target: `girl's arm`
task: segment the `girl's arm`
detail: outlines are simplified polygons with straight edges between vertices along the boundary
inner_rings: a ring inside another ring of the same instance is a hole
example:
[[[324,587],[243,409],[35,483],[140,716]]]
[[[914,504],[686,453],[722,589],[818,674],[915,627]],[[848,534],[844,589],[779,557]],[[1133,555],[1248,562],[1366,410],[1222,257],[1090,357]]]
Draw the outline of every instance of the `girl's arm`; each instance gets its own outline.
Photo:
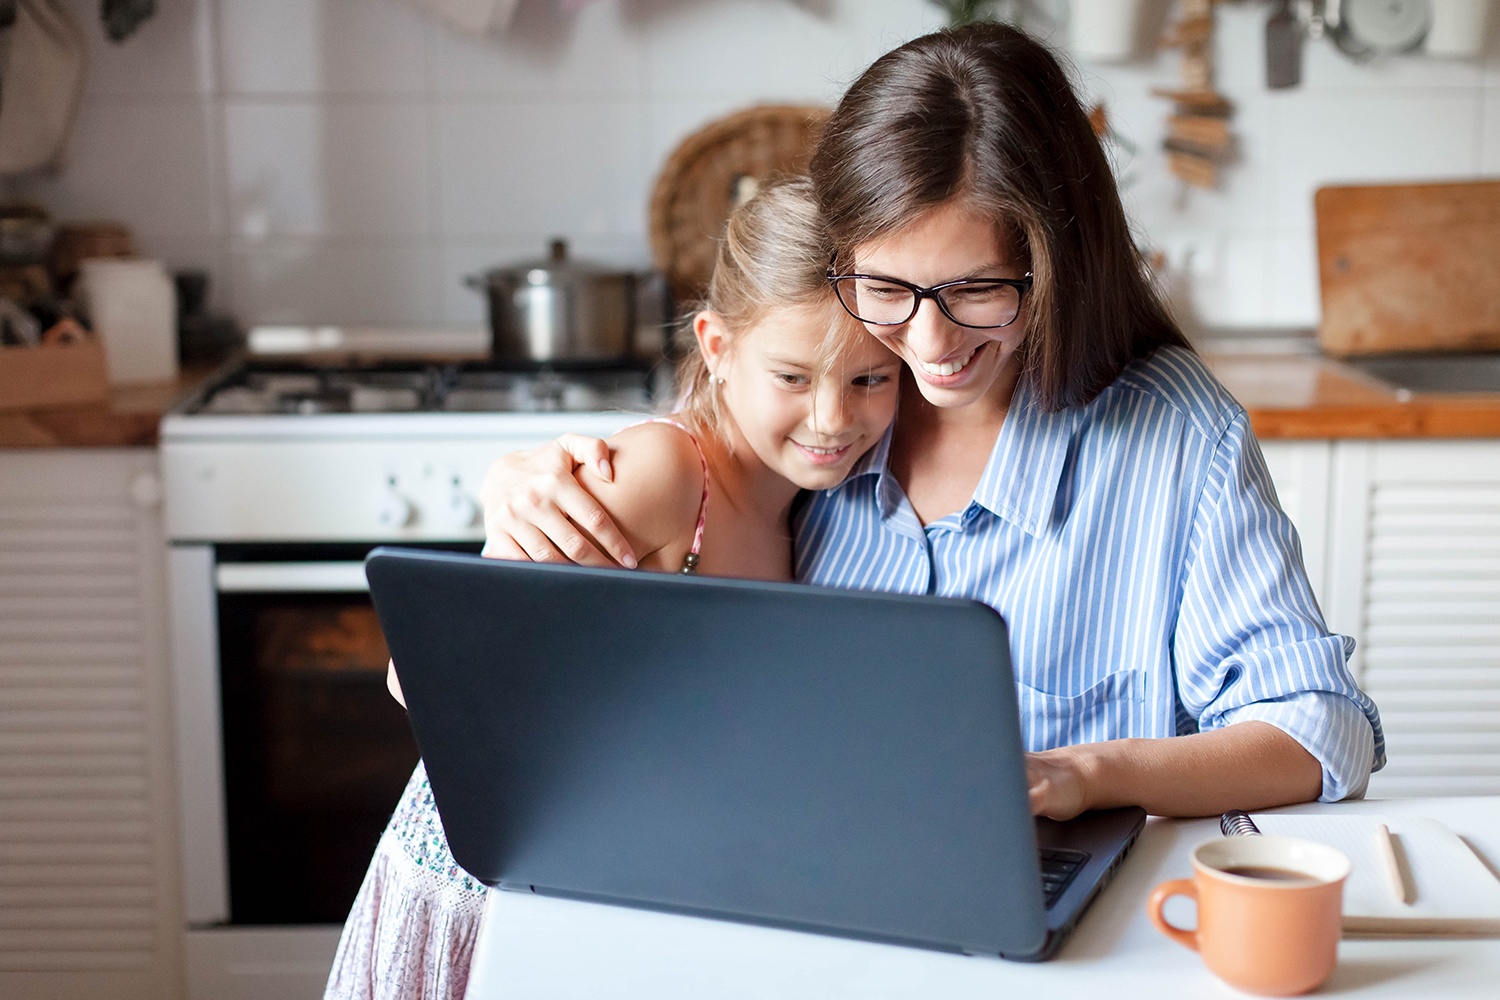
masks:
[[[405,709],[406,704],[399,680],[396,673],[393,660],[388,660],[387,681],[388,693]]]
[[[1027,754],[1032,813],[1058,819],[1071,818],[1086,810],[1138,805],[1155,816],[1215,816],[1231,809],[1255,810],[1317,799],[1323,784],[1322,765],[1297,740],[1267,722],[1248,721],[1201,733],[1156,739],[1120,739]]]
[[[607,478],[596,465],[582,464],[575,472],[575,487],[599,506],[602,517],[593,522],[573,523],[586,541],[598,548],[609,548],[594,534],[596,523],[613,526],[641,568],[676,572],[693,536],[705,497],[704,462],[695,440],[679,427],[662,423],[644,423],[627,428],[607,440],[612,462]]]
[[[480,489],[486,535],[485,554],[493,557],[635,568],[638,561],[634,550],[609,513],[574,477],[581,467],[596,471],[601,482],[612,482],[615,472],[609,445],[600,439],[568,434],[541,448],[514,452],[497,459],[487,470]]]

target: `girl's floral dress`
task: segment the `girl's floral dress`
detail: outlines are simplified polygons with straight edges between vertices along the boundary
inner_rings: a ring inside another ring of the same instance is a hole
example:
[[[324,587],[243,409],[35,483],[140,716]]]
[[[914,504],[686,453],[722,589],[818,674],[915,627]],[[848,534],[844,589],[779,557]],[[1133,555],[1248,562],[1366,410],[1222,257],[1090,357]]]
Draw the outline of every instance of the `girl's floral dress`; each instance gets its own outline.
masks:
[[[379,843],[363,883],[345,925],[325,993],[325,1000],[463,1000],[485,895],[485,887],[457,865],[450,852],[433,799],[424,764],[419,762]]]

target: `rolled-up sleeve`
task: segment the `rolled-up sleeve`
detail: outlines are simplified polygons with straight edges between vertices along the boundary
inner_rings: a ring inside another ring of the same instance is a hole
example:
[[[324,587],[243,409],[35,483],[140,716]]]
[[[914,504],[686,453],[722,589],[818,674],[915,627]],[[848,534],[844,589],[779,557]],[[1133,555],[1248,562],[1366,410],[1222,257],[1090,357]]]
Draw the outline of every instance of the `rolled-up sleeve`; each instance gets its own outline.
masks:
[[[1384,739],[1376,705],[1358,686],[1347,664],[1354,640],[1328,631],[1307,580],[1296,530],[1277,503],[1273,485],[1243,410],[1238,413],[1221,437],[1194,513],[1179,617],[1173,638],[1174,672],[1182,708],[1201,731],[1250,720],[1266,721],[1292,736],[1320,762],[1323,774],[1322,802],[1362,795],[1372,772],[1385,764]]]

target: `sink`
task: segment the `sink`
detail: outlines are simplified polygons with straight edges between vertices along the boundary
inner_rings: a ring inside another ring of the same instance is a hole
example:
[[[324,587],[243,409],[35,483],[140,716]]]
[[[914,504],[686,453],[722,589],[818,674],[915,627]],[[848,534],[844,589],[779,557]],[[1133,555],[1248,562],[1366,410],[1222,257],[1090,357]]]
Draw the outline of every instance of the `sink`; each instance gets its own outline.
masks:
[[[1412,393],[1448,393],[1453,394],[1500,393],[1500,352],[1481,353],[1409,354],[1344,359],[1343,363],[1377,379]]]

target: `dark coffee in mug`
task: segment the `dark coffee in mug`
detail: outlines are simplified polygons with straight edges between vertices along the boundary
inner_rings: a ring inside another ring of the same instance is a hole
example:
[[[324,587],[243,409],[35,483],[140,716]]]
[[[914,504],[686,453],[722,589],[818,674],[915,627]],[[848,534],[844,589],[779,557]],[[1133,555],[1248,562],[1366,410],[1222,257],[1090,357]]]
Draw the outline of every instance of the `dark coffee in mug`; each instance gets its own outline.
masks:
[[[1316,879],[1302,872],[1287,869],[1272,867],[1247,865],[1243,866],[1228,867],[1220,869],[1227,874],[1267,881],[1293,882],[1298,881],[1304,882],[1317,881]]]
[[[1152,921],[1168,937],[1199,952],[1208,968],[1233,987],[1263,996],[1294,996],[1308,992],[1323,983],[1335,968],[1341,935],[1343,886],[1352,866],[1347,856],[1328,845],[1277,836],[1224,836],[1200,843],[1192,852],[1193,878],[1164,882],[1153,891],[1147,908]],[[1179,895],[1197,899],[1198,926],[1191,931],[1167,922],[1161,910],[1169,898]]]

